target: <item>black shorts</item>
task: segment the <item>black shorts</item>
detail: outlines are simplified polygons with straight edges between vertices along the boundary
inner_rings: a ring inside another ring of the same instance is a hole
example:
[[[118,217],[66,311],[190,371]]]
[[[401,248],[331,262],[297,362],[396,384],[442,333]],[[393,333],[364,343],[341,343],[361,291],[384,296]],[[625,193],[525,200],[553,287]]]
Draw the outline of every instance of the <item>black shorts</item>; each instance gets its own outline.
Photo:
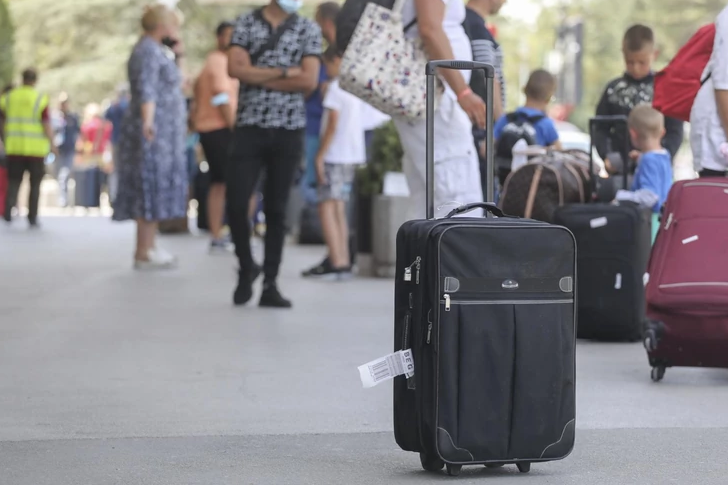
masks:
[[[202,146],[208,163],[211,183],[216,184],[225,183],[225,177],[226,169],[230,153],[230,148],[233,134],[231,130],[225,128],[210,132],[200,133],[200,142]]]

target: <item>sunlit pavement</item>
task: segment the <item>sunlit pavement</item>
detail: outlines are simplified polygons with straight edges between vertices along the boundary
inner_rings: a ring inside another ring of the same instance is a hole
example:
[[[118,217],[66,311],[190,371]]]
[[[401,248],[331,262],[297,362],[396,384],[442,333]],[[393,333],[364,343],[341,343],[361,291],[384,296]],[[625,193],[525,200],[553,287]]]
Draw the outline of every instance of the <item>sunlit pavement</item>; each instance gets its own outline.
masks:
[[[212,484],[373,484],[442,482],[446,477],[422,473],[417,455],[399,451],[392,436],[390,385],[363,391],[355,367],[392,350],[392,281],[364,279],[341,283],[303,281],[298,274],[323,256],[323,248],[287,247],[280,286],[296,303],[292,312],[231,307],[231,294],[235,280],[233,256],[208,256],[206,238],[200,235],[166,236],[161,244],[182,258],[179,270],[167,273],[135,273],[131,268],[133,225],[110,223],[104,211],[44,209],[42,214],[43,229],[31,232],[21,218],[9,227],[0,225],[0,485]],[[608,484],[725,484],[728,473],[728,370],[669,370],[662,383],[653,385],[642,345],[578,344],[578,429],[576,450],[566,461],[534,466],[529,475],[519,475],[513,466],[491,471],[480,467],[466,468],[457,483]]]
[[[169,273],[135,273],[131,268],[133,225],[112,223],[102,217],[44,217],[41,231],[30,231],[20,219],[11,227],[0,226],[0,481],[3,485],[160,484],[342,484],[423,483],[445,479],[421,473],[417,456],[399,451],[391,433],[391,389],[386,385],[363,391],[355,367],[390,351],[392,344],[392,281],[363,279],[342,283],[303,281],[297,274],[322,256],[322,248],[287,247],[280,288],[295,301],[291,312],[232,307],[230,300],[235,278],[233,256],[208,256],[205,236],[163,237],[163,245],[181,257],[180,269]],[[563,462],[534,466],[530,475],[521,477],[510,466],[500,470],[466,469],[458,482],[471,483],[489,477],[501,483],[568,484],[725,484],[728,473],[728,370],[669,370],[663,383],[653,385],[641,344],[615,345],[580,343],[578,357],[578,442],[574,454]]]

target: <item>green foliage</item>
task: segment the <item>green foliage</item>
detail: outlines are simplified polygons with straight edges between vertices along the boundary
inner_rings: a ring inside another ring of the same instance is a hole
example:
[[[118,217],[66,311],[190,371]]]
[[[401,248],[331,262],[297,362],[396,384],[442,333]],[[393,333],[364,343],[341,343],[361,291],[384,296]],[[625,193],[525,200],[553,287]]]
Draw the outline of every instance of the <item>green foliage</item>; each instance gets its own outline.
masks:
[[[359,185],[359,194],[366,196],[371,196],[381,194],[383,186],[384,177],[387,172],[402,172],[402,163],[403,151],[397,131],[393,122],[390,122],[375,130],[372,142],[372,150],[371,159],[368,164],[359,169],[357,178]]]
[[[5,0],[0,0],[0,89],[12,81],[14,67],[13,62],[14,26]]]
[[[113,97],[115,86],[127,80],[126,66],[131,50],[141,34],[140,20],[144,7],[153,2],[146,0],[9,0],[8,4],[16,26],[15,58],[19,61],[15,67],[15,73],[27,67],[36,67],[39,71],[39,88],[53,96],[63,91],[68,92],[77,110],[89,102],[98,102]],[[185,15],[183,38],[187,50],[185,74],[192,78],[201,68],[205,56],[215,45],[214,30],[222,19],[232,20],[252,8],[242,3],[209,4],[193,0],[180,0],[179,7]],[[0,43],[5,31],[2,27],[2,3],[0,3]]]

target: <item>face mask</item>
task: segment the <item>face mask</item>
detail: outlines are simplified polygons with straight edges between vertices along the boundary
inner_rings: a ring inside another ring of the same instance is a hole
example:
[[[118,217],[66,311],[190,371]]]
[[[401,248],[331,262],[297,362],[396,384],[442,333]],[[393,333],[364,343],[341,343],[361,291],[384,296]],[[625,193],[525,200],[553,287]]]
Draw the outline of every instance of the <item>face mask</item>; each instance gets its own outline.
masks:
[[[303,0],[276,0],[277,3],[282,10],[287,13],[290,14],[296,13],[303,5]]]

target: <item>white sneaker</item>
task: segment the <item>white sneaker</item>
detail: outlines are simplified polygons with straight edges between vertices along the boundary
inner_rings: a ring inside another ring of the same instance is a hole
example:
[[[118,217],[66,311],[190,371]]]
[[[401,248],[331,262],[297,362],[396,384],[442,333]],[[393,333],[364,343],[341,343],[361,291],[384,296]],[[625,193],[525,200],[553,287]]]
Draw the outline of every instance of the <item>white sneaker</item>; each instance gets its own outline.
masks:
[[[211,240],[209,249],[209,253],[213,255],[225,254],[229,254],[234,252],[234,246],[228,239],[223,238],[221,239],[215,239]]]
[[[148,254],[148,260],[144,261],[139,260],[135,260],[134,268],[138,270],[148,271],[173,269],[177,267],[177,263],[178,261],[176,257],[158,248],[151,249]]]

